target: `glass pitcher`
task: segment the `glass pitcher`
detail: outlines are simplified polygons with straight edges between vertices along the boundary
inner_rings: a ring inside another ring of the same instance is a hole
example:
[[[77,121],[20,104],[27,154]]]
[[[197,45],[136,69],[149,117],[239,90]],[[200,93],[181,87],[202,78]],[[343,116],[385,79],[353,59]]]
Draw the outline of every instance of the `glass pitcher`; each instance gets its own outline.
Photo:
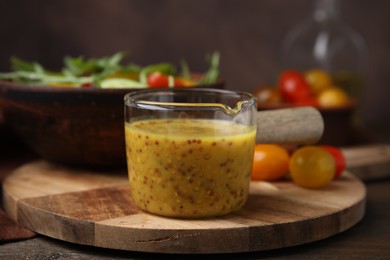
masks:
[[[250,180],[256,134],[256,103],[254,97],[249,93],[210,89],[193,88],[191,89],[169,89],[147,90],[130,93],[125,96],[125,128],[126,150],[131,194],[134,201],[140,208],[151,213],[170,217],[191,218],[197,218],[224,215],[241,208],[247,200]]]

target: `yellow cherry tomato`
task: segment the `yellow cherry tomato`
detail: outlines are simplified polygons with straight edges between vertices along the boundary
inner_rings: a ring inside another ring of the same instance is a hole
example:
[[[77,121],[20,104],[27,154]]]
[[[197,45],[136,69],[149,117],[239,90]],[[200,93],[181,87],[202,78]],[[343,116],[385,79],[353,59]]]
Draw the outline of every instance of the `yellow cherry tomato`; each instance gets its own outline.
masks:
[[[320,106],[328,108],[341,107],[347,104],[348,104],[349,100],[350,100],[348,94],[342,89],[338,87],[334,86],[331,87],[324,90],[318,95],[317,100]]]
[[[287,175],[289,166],[289,155],[286,149],[281,146],[273,144],[257,144],[255,147],[253,167],[252,170],[252,179],[255,180],[274,181],[279,179]]]
[[[305,72],[305,79],[311,88],[314,94],[316,95],[325,89],[331,86],[332,84],[332,79],[330,75],[325,71],[321,69],[312,69]]]
[[[138,81],[139,79],[139,73],[131,72],[123,72],[117,71],[113,73],[108,75],[107,78],[123,78],[127,79],[134,80]]]
[[[335,161],[330,153],[320,147],[314,146],[305,146],[297,150],[292,154],[289,165],[290,174],[294,182],[299,185],[306,188],[320,188],[326,185],[331,182],[335,175],[336,169],[336,165]]]
[[[73,88],[80,87],[79,85],[71,83],[49,83],[46,85],[56,87],[66,87]]]

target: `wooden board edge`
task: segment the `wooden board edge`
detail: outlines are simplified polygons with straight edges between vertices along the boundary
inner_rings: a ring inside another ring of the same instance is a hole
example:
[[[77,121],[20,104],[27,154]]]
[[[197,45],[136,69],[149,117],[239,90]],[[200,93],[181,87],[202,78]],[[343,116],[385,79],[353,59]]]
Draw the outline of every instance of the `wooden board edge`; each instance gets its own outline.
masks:
[[[289,247],[318,241],[338,234],[347,230],[362,220],[365,214],[366,204],[365,192],[363,197],[350,208],[311,220],[309,223],[305,220],[291,224],[291,228],[295,230],[297,225],[301,226],[303,230],[314,229],[321,225],[323,232],[318,232],[318,236],[305,239],[305,235],[286,240],[287,234],[291,234],[288,228],[283,228],[283,232],[277,227],[270,226],[266,228],[246,226],[244,233],[241,228],[226,229],[222,231],[217,229],[209,230],[195,229],[191,230],[173,231],[167,236],[165,231],[163,236],[146,239],[141,239],[138,233],[142,233],[144,237],[148,234],[148,230],[121,230],[117,227],[106,227],[102,234],[100,223],[94,223],[86,221],[80,224],[76,220],[54,214],[49,214],[39,209],[32,209],[24,205],[23,200],[17,204],[17,221],[22,225],[42,235],[78,244],[113,249],[142,252],[155,253],[198,254],[233,253],[262,251]],[[44,223],[51,223],[50,226],[38,227],[32,223],[36,222],[31,218],[47,218]],[[108,244],[98,237],[102,235],[111,237],[110,241],[123,241],[123,243]],[[215,242],[221,246],[218,248],[206,246]],[[237,238],[244,243],[236,244]],[[150,235],[156,230],[149,230]],[[222,236],[225,243],[220,243]],[[336,222],[335,226],[328,225]]]
[[[322,228],[318,235],[310,238],[306,238],[304,234],[289,240],[284,239],[291,234],[289,227],[285,228],[288,223],[279,224],[284,225],[283,230],[275,226],[246,226],[244,233],[241,228],[229,228],[222,231],[218,229],[208,230],[201,229],[183,230],[172,231],[169,235],[165,232],[160,236],[153,230],[141,229],[137,230],[131,229],[121,229],[116,226],[105,225],[99,222],[95,223],[95,240],[94,245],[99,247],[122,250],[153,253],[196,254],[237,253],[263,251],[295,246],[309,243],[321,240],[336,235],[349,229],[358,223],[364,218],[366,206],[366,190],[364,190],[361,198],[353,205],[347,209],[314,219],[310,220],[309,225],[307,220],[291,223],[291,230],[296,230],[296,225],[301,226],[302,230]],[[102,237],[107,235],[112,238],[108,241]],[[233,242],[238,239],[243,242],[239,244]],[[209,247],[210,243],[219,247]],[[329,223],[337,223],[333,226]],[[223,243],[220,242],[223,237]],[[312,231],[313,234],[317,231]]]
[[[84,245],[94,245],[94,223],[89,221],[81,221],[69,217],[47,212],[47,211],[38,208],[34,208],[26,204],[23,200],[19,200],[17,207],[17,222],[27,228],[32,230],[37,233],[53,238]],[[45,223],[41,225],[35,223]]]
[[[342,150],[344,155],[346,159],[346,166],[347,170],[351,172],[360,179],[364,181],[372,181],[384,179],[390,177],[390,144],[371,144],[369,145],[364,145],[348,147],[343,147]]]
[[[11,193],[7,192],[7,185],[3,184],[2,189],[2,203],[4,210],[9,218],[10,218],[16,222],[17,222],[17,209],[18,199],[10,194]]]

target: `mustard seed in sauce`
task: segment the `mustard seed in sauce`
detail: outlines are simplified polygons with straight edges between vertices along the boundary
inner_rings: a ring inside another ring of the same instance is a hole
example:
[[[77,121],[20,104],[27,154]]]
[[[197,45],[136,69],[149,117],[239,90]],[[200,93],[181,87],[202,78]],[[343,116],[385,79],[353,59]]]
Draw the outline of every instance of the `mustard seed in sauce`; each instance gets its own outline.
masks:
[[[149,212],[165,216],[189,218],[205,217],[223,215],[241,208],[247,199],[255,140],[255,129],[225,121],[196,119],[176,119],[170,120],[152,119],[125,124],[126,148],[131,193],[134,201],[139,207]]]

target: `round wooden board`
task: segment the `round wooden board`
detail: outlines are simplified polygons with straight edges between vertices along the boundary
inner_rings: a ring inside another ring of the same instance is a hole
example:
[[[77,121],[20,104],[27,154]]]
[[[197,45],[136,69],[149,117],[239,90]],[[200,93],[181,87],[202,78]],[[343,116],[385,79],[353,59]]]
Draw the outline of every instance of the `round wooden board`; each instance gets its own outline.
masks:
[[[103,172],[82,170],[49,163],[44,161],[33,161],[15,170],[3,183],[3,196],[5,209],[9,216],[21,224],[40,234],[66,241],[106,248],[148,252],[173,253],[221,253],[259,251],[286,247],[316,241],[339,233],[349,228],[361,220],[364,215],[366,192],[364,184],[350,173],[345,172],[343,177],[333,182],[324,189],[312,190],[299,187],[289,181],[271,183],[263,182],[252,182],[248,202],[240,211],[222,217],[196,220],[184,220],[160,217],[140,211],[133,203],[129,191],[128,181],[126,172]]]

